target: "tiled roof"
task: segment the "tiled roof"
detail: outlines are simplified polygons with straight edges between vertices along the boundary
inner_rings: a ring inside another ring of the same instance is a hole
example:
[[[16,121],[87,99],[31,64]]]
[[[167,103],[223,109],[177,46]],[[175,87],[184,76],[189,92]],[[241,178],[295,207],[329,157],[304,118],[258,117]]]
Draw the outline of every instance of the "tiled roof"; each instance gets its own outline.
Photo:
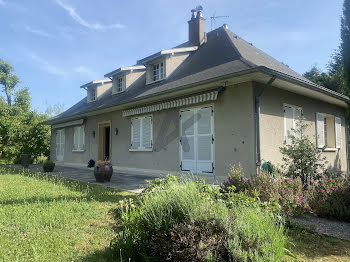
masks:
[[[107,92],[95,102],[87,103],[85,98],[61,114],[45,122],[50,124],[64,121],[64,119],[69,118],[89,112],[126,103],[133,100],[140,99],[185,86],[189,86],[196,83],[231,74],[237,73],[251,69],[258,68],[262,66],[274,70],[298,80],[314,85],[315,84],[294,71],[287,66],[273,58],[236,35],[224,27],[221,27],[212,31],[207,34],[207,41],[200,46],[197,51],[193,52],[167,79],[154,84],[146,85],[145,74],[123,92],[112,96],[111,91]],[[175,47],[177,48],[189,46],[188,41],[182,44]]]

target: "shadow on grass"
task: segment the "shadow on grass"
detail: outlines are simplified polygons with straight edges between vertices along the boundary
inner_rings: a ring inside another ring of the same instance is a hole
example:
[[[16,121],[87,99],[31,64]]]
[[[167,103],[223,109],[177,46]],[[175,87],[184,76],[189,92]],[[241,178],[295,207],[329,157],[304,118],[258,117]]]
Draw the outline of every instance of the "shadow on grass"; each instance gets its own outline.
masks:
[[[87,255],[86,256],[81,258],[79,261],[86,262],[110,262],[115,261],[117,260],[113,259],[113,254],[110,248],[106,248],[103,250],[99,250]]]
[[[339,259],[350,259],[350,241],[342,240],[335,238],[312,232],[305,228],[297,226],[292,226],[289,230],[288,234],[291,243],[289,247],[293,254],[309,259],[322,259],[322,261],[333,261],[336,257]]]

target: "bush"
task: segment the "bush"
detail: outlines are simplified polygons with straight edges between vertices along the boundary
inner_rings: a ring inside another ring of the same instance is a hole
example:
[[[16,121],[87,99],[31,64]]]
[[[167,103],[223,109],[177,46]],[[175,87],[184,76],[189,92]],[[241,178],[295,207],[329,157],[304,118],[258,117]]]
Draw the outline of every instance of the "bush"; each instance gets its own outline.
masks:
[[[135,261],[162,261],[166,260],[177,261],[278,261],[284,254],[284,247],[286,240],[284,234],[283,223],[275,218],[268,209],[262,207],[253,200],[241,193],[239,194],[231,193],[223,199],[223,194],[213,186],[201,182],[195,182],[184,179],[178,179],[172,176],[163,179],[159,179],[149,185],[139,199],[137,206],[130,202],[121,202],[119,207],[116,211],[116,217],[117,233],[115,239],[110,244],[117,260],[127,260],[130,258]],[[242,204],[233,204],[235,201]]]
[[[222,193],[226,193],[230,191],[238,192],[242,192],[248,189],[250,180],[244,176],[243,170],[241,166],[239,165],[238,167],[234,166],[231,166],[228,176],[228,180],[224,182],[222,186],[221,187]]]
[[[287,134],[291,140],[291,145],[284,144],[284,146],[280,148],[280,153],[281,152],[283,156],[282,160],[285,162],[284,166],[286,169],[286,176],[295,178],[299,177],[304,185],[307,185],[308,181],[312,180],[316,180],[323,176],[326,171],[325,166],[325,158],[321,156],[322,150],[318,148],[314,142],[306,135],[304,135],[308,127],[308,125],[304,123],[303,119],[300,119],[297,123],[297,127],[294,132]]]

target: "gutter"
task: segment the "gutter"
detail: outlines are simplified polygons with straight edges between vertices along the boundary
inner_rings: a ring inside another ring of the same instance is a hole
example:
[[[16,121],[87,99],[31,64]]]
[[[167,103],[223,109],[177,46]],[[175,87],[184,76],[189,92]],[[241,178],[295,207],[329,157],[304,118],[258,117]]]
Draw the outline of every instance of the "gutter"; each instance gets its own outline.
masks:
[[[256,166],[259,167],[261,166],[261,147],[260,128],[260,99],[266,89],[271,86],[271,84],[275,81],[276,77],[277,76],[272,76],[270,80],[267,83],[260,91],[256,96],[255,94],[255,118],[256,138],[256,158],[257,156]]]

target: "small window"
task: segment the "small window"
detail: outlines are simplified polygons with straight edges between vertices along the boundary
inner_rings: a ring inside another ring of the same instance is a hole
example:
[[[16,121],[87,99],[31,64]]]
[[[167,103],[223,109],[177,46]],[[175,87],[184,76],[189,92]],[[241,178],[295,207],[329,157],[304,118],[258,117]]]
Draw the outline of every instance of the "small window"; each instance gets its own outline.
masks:
[[[140,150],[145,149],[152,149],[152,116],[147,116],[143,117],[133,118],[131,121],[131,149],[136,149]]]
[[[78,151],[84,150],[85,146],[85,135],[84,126],[76,126],[78,127],[74,127],[74,137],[73,150],[80,150]]]
[[[328,149],[333,148],[341,148],[341,119],[332,115],[321,113],[317,113],[316,115],[317,137],[317,143],[319,148],[324,148]]]
[[[88,94],[87,96],[88,102],[92,102],[96,100],[96,88],[94,87],[92,87],[88,89]]]
[[[162,61],[161,63],[155,64],[153,66],[153,76],[152,74],[153,78],[153,81],[158,81],[163,79],[164,77],[164,64]]]
[[[115,85],[113,88],[113,92],[116,93],[117,93],[121,92],[125,90],[125,76],[121,76],[121,77],[116,78]]]
[[[298,127],[298,121],[300,121],[302,113],[302,109],[299,107],[294,106],[290,105],[285,105],[284,108],[284,115],[285,135],[285,141],[287,145],[291,145],[292,141],[290,135],[300,136],[295,132]]]

